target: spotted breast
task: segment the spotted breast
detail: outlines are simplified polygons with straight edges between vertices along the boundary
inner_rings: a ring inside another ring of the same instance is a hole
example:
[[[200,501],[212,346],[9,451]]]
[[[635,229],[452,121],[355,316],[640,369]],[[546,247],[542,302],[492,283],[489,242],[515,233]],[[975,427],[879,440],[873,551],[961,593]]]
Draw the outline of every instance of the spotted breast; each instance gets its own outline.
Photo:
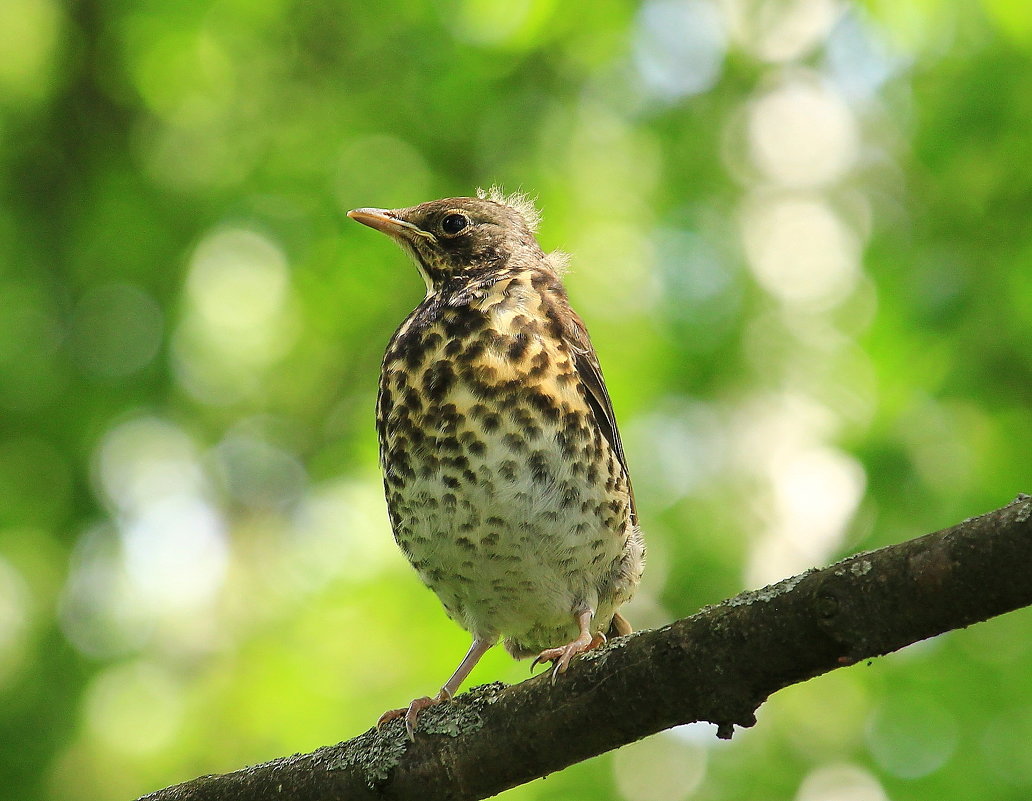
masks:
[[[427,585],[439,596],[448,614],[477,638],[503,638],[513,656],[530,656],[576,635],[577,626],[571,610],[587,605],[607,627],[617,608],[629,598],[640,576],[643,547],[634,520],[628,477],[617,451],[597,419],[588,388],[578,374],[576,345],[563,336],[557,320],[572,314],[561,285],[543,270],[508,276],[464,298],[428,297],[398,329],[383,363],[378,409],[380,445],[389,511],[397,542]]]

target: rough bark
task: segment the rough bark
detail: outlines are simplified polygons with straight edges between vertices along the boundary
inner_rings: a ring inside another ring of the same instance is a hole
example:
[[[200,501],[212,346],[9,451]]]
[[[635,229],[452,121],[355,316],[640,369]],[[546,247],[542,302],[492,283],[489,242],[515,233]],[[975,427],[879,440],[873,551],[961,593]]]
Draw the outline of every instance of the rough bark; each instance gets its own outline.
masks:
[[[735,726],[752,727],[756,708],[781,688],[1032,603],[1032,498],[1023,495],[1007,506],[939,532],[856,556],[820,570],[811,570],[758,591],[746,592],[665,627],[624,637],[577,660],[553,687],[545,674],[510,687],[499,684],[481,686],[421,716],[416,742],[409,743],[398,720],[379,733],[370,730],[349,741],[225,774],[201,777],[145,796],[146,801],[228,801],[360,799],[480,799],[670,727],[696,721],[714,722],[719,737],[730,738]]]

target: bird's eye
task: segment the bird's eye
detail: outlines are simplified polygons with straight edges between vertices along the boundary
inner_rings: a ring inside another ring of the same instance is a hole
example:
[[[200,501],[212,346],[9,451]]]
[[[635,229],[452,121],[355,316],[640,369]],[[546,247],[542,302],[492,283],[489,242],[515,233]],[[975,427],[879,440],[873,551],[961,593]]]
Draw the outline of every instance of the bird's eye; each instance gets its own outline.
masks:
[[[463,214],[457,213],[451,213],[444,217],[441,223],[441,228],[444,234],[451,236],[457,235],[470,225],[470,219]]]

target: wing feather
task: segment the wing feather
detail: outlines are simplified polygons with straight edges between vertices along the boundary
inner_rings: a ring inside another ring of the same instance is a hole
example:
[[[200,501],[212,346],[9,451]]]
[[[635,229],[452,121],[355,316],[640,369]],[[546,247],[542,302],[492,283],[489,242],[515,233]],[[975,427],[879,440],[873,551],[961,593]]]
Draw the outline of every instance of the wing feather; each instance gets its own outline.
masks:
[[[587,399],[602,433],[615,453],[626,477],[630,502],[630,514],[632,525],[637,525],[637,515],[630,475],[612,404],[606,386],[600,365],[583,322],[571,310],[565,333],[566,344],[574,355],[574,365],[581,381],[587,391]]]

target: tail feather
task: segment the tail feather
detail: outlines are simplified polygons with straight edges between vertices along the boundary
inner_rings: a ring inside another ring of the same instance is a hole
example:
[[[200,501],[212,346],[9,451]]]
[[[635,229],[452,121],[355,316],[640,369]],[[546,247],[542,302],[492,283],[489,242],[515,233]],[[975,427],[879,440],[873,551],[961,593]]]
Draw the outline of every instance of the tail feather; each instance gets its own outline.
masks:
[[[610,638],[627,635],[633,632],[633,628],[629,622],[617,611],[613,617],[612,621],[607,632],[607,637]]]

